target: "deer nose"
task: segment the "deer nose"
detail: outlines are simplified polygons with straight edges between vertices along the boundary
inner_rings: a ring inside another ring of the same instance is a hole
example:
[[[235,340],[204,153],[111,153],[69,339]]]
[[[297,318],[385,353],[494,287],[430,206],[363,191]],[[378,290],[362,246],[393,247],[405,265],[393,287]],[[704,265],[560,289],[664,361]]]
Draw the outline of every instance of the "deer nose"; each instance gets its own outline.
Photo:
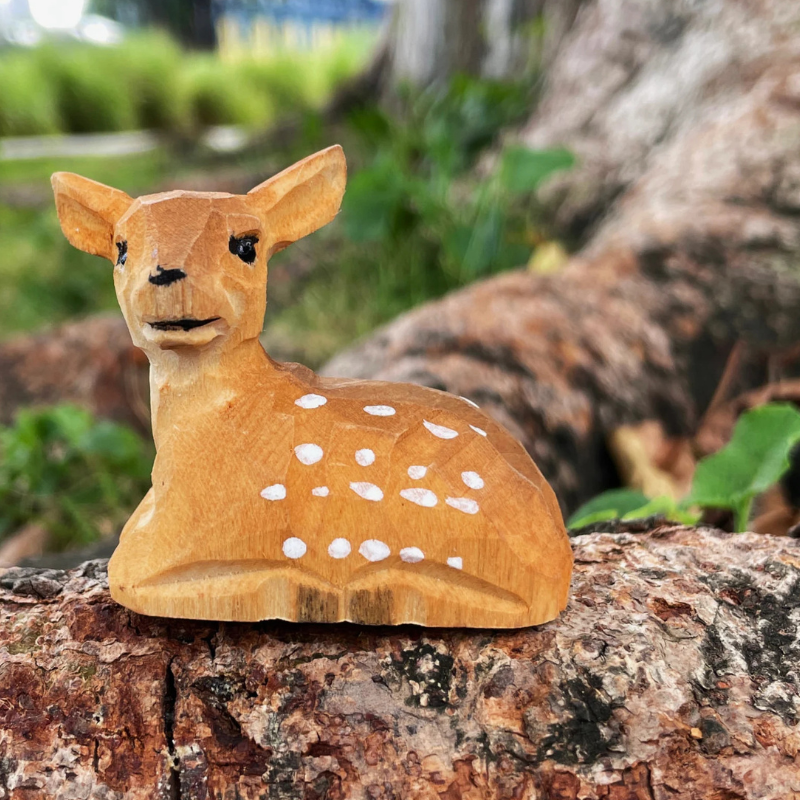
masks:
[[[187,277],[185,272],[181,269],[169,269],[165,270],[162,266],[157,266],[155,275],[150,274],[148,279],[151,284],[159,286],[166,286],[183,279]]]

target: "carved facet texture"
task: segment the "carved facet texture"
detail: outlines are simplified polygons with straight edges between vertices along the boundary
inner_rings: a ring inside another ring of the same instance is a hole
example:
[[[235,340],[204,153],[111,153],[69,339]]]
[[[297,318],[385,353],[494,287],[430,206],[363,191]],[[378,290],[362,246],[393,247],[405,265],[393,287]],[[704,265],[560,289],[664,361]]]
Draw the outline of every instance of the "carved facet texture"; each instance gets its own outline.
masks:
[[[340,147],[332,147],[301,161],[243,196],[176,191],[135,199],[75,175],[59,173],[52,178],[62,227],[73,245],[113,259],[116,291],[134,343],[145,351],[151,363],[152,422],[157,451],[152,488],[126,525],[108,571],[112,596],[136,612],[174,617],[247,621],[274,618],[305,622],[416,623],[434,626],[515,627],[545,622],[558,614],[566,603],[572,563],[571,550],[554,494],[519,442],[468,399],[413,385],[320,378],[301,366],[272,362],[258,342],[264,316],[268,258],[272,253],[328,223],[338,211],[345,185],[345,161]]]

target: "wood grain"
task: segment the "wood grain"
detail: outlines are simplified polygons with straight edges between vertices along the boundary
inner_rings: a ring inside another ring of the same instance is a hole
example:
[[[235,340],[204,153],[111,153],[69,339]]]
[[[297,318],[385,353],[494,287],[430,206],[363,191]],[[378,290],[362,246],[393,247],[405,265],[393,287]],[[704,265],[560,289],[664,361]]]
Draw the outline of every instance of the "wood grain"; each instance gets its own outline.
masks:
[[[571,572],[571,552],[555,495],[519,442],[468,399],[413,385],[321,378],[302,366],[273,362],[258,343],[266,302],[267,263],[271,254],[328,223],[338,213],[347,173],[341,148],[334,146],[299,162],[245,195],[176,191],[135,199],[75,175],[59,173],[52,178],[62,227],[72,244],[116,261],[113,280],[133,341],[150,358],[152,422],[157,449],[152,488],[126,526],[109,568],[112,597],[140,613],[197,619],[343,621],[377,624],[417,623],[435,626],[516,627],[549,621],[565,607]]]

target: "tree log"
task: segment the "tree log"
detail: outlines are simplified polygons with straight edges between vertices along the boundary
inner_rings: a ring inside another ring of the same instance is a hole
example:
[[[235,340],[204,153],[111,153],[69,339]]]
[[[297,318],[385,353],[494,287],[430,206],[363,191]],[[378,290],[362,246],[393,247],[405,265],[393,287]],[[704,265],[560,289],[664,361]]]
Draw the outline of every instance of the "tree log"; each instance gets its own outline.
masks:
[[[548,625],[515,631],[383,628],[334,625],[201,623],[139,616],[115,604],[108,595],[104,562],[90,562],[69,573],[15,568],[0,576],[0,797],[27,800],[35,798],[239,798],[441,798],[465,800],[515,798],[642,800],[800,798],[800,547],[796,541],[749,534],[735,536],[708,529],[661,527],[646,533],[593,533],[573,539],[576,561],[571,601],[563,616]]]
[[[800,236],[800,41],[785,32],[800,25],[800,6],[792,0],[779,0],[746,9],[737,3],[641,3],[630,0],[597,0],[582,5],[549,70],[543,100],[523,136],[531,146],[567,145],[578,153],[582,165],[548,188],[550,207],[564,230],[588,241],[560,274],[544,276],[520,272],[491,279],[413,311],[328,363],[322,373],[361,378],[416,381],[472,398],[509,428],[532,454],[567,510],[617,482],[606,447],[606,436],[620,425],[660,419],[669,435],[690,435],[709,402],[734,344],[742,340],[755,350],[792,346],[800,339],[800,275],[796,266]]]
[[[149,410],[148,362],[143,353],[133,345],[127,328],[121,316],[114,314],[101,314],[45,331],[16,337],[0,344],[0,424],[9,424],[20,407],[68,402],[80,405],[101,416],[124,422],[150,435]]]

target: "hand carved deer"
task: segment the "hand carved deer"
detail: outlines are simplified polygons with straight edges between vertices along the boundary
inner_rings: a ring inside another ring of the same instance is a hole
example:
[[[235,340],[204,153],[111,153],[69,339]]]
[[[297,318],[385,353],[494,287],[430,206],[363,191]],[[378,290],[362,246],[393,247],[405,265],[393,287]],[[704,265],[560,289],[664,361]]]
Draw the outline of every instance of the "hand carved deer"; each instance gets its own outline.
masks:
[[[355,621],[370,624],[412,622],[434,626],[515,627],[551,620],[566,604],[572,562],[571,551],[554,494],[519,442],[468,400],[414,385],[319,378],[303,366],[273,362],[259,343],[266,303],[267,262],[272,254],[330,222],[339,209],[346,182],[346,164],[338,145],[303,160],[244,195],[175,191],[133,199],[124,193],[73,174],[55,173],[53,183],[61,228],[73,246],[113,261],[116,293],[135,344],[145,351],[151,363],[152,422],[157,452],[150,491],[128,521],[109,567],[110,592],[117,601],[144,614],[226,620]]]

